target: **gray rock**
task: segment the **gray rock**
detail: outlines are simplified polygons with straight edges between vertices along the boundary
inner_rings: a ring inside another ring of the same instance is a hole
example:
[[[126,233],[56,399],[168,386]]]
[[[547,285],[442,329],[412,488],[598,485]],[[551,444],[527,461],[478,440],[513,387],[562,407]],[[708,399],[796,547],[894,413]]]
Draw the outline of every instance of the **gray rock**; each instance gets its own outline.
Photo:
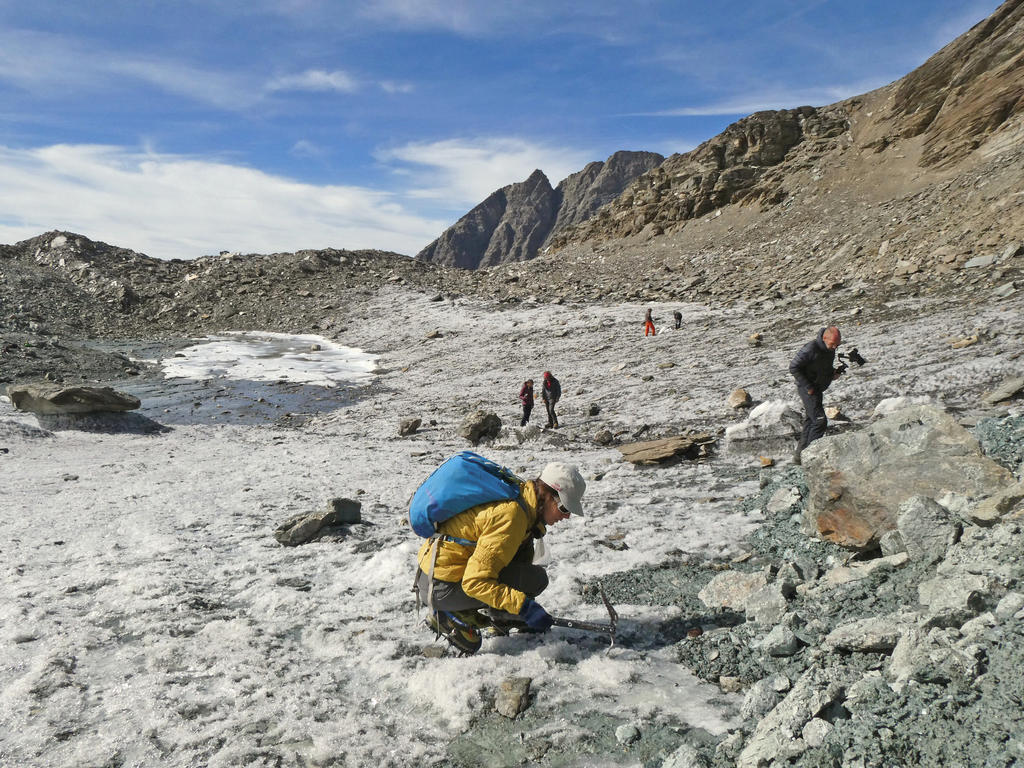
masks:
[[[994,614],[999,620],[1004,621],[1011,619],[1024,608],[1024,594],[1017,592],[1012,592],[1005,595],[997,604],[994,610]]]
[[[528,707],[530,699],[530,689],[532,682],[532,678],[526,677],[511,677],[504,680],[501,684],[495,700],[495,711],[508,718],[514,719]]]
[[[802,427],[803,416],[788,403],[781,401],[766,401],[755,407],[744,422],[726,428],[726,440],[733,441],[767,440],[779,438],[788,438],[796,436]]]
[[[594,442],[599,445],[606,446],[614,442],[614,435],[609,429],[602,429],[595,434],[594,438]]]
[[[141,401],[135,397],[108,387],[77,386],[67,387],[42,384],[29,384],[25,385],[8,385],[7,392],[15,409],[44,415],[82,414],[91,413],[122,412],[137,409],[141,406]]]
[[[801,734],[804,741],[809,748],[816,748],[822,746],[829,734],[835,727],[829,722],[820,718],[814,717],[803,728]]]
[[[786,681],[787,687],[789,683],[788,679],[781,675],[762,679],[753,684],[747,691],[740,711],[741,717],[745,720],[758,720],[775,707],[782,698],[782,692],[778,688],[777,678],[781,678]]]
[[[994,524],[1021,506],[1024,501],[1024,480],[984,500],[976,506],[967,510],[967,520],[978,525],[989,526]]]
[[[312,541],[323,528],[337,525],[341,523],[340,515],[332,510],[327,511],[310,513],[293,516],[281,524],[274,532],[275,539],[284,546],[296,546]]]
[[[879,540],[880,549],[883,556],[887,557],[899,553],[906,552],[906,547],[904,543],[903,538],[899,530],[892,530],[882,534]]]
[[[794,655],[800,649],[801,643],[799,639],[791,629],[783,625],[777,625],[757,644],[757,648],[774,657],[786,657]]]
[[[1024,377],[1011,377],[1003,380],[993,391],[985,394],[981,399],[985,404],[992,405],[1003,401],[1012,399],[1024,390]]]
[[[352,499],[341,497],[337,497],[329,500],[328,505],[328,511],[332,513],[334,517],[328,524],[332,525],[357,523],[361,522],[361,502]]]
[[[696,748],[689,744],[683,743],[663,762],[661,768],[705,768],[708,764],[706,760]]]
[[[992,294],[994,298],[1007,298],[1014,295],[1017,291],[1017,283],[1014,281],[1010,281],[993,289]]]
[[[744,608],[749,618],[757,623],[765,625],[775,624],[782,620],[788,609],[788,600],[794,596],[795,590],[791,583],[783,581],[776,581],[763,587],[750,595],[744,603]]]
[[[965,622],[985,609],[985,599],[991,590],[990,577],[983,575],[966,573],[953,576],[940,576],[921,582],[918,586],[918,597],[921,604],[927,607],[926,626],[959,627]]]
[[[964,264],[964,268],[968,269],[988,267],[997,262],[997,256],[993,254],[988,255],[975,257],[969,260]]]
[[[829,570],[822,578],[823,583],[829,585],[839,585],[867,578],[876,573],[891,570],[905,566],[909,561],[909,556],[904,551],[893,555],[877,558],[865,561],[853,562],[846,566],[837,566]]]
[[[765,508],[766,514],[771,517],[775,517],[781,515],[789,515],[796,511],[799,511],[802,505],[802,499],[799,490],[796,486],[778,488],[769,500]]]
[[[852,672],[839,668],[824,668],[812,667],[804,673],[787,696],[760,721],[743,748],[737,763],[738,768],[762,768],[776,761],[784,761],[802,754],[808,747],[801,737],[804,726],[814,717],[821,717],[843,701],[845,687],[853,680]]]
[[[601,411],[600,404],[592,403],[588,409],[588,415],[593,417],[599,415]]]
[[[899,505],[916,494],[935,498],[946,490],[970,496],[988,495],[1012,483],[1012,474],[983,455],[976,439],[945,412],[932,406],[912,406],[881,419],[866,429],[823,438],[811,444],[802,454],[803,469],[810,493],[805,515],[807,530],[847,548],[863,549],[875,546],[884,533],[896,528]]]
[[[626,745],[632,744],[639,740],[641,736],[641,732],[635,725],[629,724],[624,724],[617,727],[615,731],[616,740],[619,744]]]
[[[408,436],[413,434],[418,430],[422,423],[421,418],[411,418],[400,421],[400,423],[398,432],[400,436]]]
[[[857,620],[840,625],[830,632],[824,639],[823,644],[827,649],[860,652],[887,652],[894,648],[901,634],[901,629],[908,621],[907,617],[893,616],[879,616]]]
[[[917,628],[908,628],[902,633],[885,669],[886,676],[894,690],[901,692],[909,680],[930,683],[948,683],[954,680],[965,682],[973,681],[982,671],[980,649],[975,645],[958,646],[959,633],[955,630],[934,628],[928,631]]]
[[[486,412],[482,410],[477,410],[464,418],[458,429],[458,434],[474,445],[486,438],[494,438],[499,434],[502,424],[501,420],[496,414]]]
[[[873,410],[872,415],[876,417],[885,416],[915,405],[925,405],[933,403],[933,399],[927,395],[919,396],[904,396],[885,398],[878,402]]]
[[[725,571],[718,574],[702,589],[698,593],[698,597],[708,608],[731,608],[735,610],[740,610],[744,609],[746,602],[753,593],[767,585],[767,577],[763,571],[748,573],[736,571]]]
[[[897,512],[897,526],[906,551],[912,561],[934,562],[942,558],[950,545],[958,538],[960,527],[954,520],[949,510],[932,499],[924,496],[913,496],[900,505]]]

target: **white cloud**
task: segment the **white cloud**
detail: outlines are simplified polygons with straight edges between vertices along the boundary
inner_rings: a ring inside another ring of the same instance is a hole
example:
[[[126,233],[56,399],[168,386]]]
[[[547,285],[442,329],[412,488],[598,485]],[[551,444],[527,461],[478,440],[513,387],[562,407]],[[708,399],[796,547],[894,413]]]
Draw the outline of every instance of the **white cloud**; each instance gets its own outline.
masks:
[[[580,170],[586,163],[597,159],[582,151],[536,144],[520,139],[499,137],[472,140],[453,139],[434,142],[414,143],[378,152],[377,159],[391,166],[394,173],[409,176],[410,196],[442,201],[451,208],[476,205],[497,189],[512,183],[525,180],[535,169],[542,169],[553,186],[570,174]]]
[[[305,139],[296,141],[289,151],[292,156],[304,158],[311,158],[324,156],[325,152],[321,147]]]
[[[224,109],[242,109],[251,106],[261,98],[259,91],[247,77],[218,72],[172,61],[149,57],[121,55],[114,51],[92,47],[67,36],[32,32],[0,30],[0,79],[23,89],[53,96],[122,87],[127,80],[155,86],[162,90]]]
[[[448,226],[445,221],[423,217],[407,210],[393,194],[352,186],[317,186],[210,159],[132,151],[120,147],[89,145],[55,145],[26,151],[0,146],[0,242],[11,243],[58,228],[162,258],[191,258],[224,250],[265,253],[322,247],[386,249],[413,255]]]
[[[415,86],[410,83],[406,83],[391,81],[381,81],[378,85],[385,92],[393,94],[402,94],[411,93],[415,90]]]
[[[345,93],[355,93],[361,86],[358,80],[348,73],[340,70],[328,71],[311,69],[298,74],[277,77],[267,84],[267,90],[274,92],[279,91],[331,91]]]
[[[736,95],[724,100],[692,106],[637,114],[641,116],[660,117],[735,115],[745,116],[758,111],[769,110],[791,109],[802,106],[821,106],[829,104],[864,93],[887,84],[886,82],[868,81],[844,85],[826,86],[795,90],[758,91],[753,93]]]

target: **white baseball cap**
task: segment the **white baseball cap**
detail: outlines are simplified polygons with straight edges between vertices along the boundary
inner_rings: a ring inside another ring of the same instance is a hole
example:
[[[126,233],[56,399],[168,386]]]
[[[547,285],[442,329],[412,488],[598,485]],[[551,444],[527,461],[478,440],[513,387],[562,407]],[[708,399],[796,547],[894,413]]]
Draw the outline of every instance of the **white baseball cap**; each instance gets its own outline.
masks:
[[[571,515],[584,516],[581,500],[586,488],[586,484],[577,467],[560,462],[551,462],[545,467],[540,476],[540,480],[556,491],[561,505],[567,509]]]

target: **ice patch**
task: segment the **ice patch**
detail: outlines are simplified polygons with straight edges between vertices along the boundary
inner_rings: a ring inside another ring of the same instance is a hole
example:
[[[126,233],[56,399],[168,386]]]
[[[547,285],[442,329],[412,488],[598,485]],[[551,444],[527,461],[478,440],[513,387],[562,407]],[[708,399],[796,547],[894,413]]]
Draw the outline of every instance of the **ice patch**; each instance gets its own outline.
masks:
[[[162,360],[161,364],[166,378],[187,378],[197,380],[220,378],[255,381],[282,381],[331,387],[344,383],[366,383],[371,379],[376,366],[377,356],[358,349],[337,344],[317,335],[295,335],[266,332],[231,332],[222,336],[211,336],[179,352],[172,358]]]

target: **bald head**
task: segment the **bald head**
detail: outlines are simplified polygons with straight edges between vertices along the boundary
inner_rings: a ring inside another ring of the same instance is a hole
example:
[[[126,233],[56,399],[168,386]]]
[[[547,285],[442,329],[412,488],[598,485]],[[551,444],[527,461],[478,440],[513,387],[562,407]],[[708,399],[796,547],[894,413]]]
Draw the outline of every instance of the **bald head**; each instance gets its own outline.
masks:
[[[837,326],[828,326],[823,333],[822,338],[826,346],[831,350],[835,350],[839,345],[841,341],[841,335]]]

